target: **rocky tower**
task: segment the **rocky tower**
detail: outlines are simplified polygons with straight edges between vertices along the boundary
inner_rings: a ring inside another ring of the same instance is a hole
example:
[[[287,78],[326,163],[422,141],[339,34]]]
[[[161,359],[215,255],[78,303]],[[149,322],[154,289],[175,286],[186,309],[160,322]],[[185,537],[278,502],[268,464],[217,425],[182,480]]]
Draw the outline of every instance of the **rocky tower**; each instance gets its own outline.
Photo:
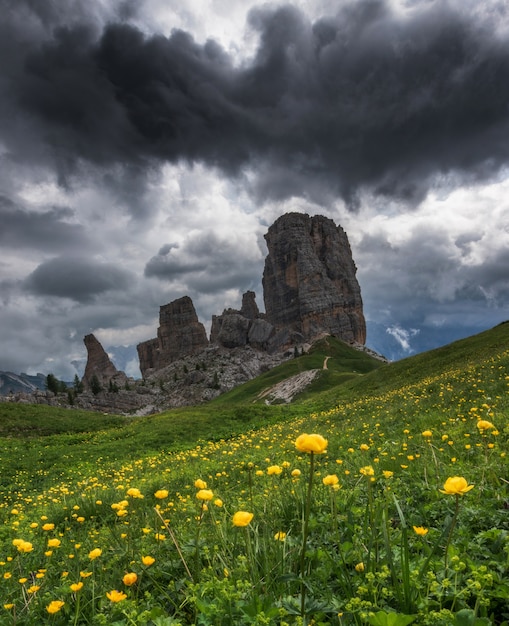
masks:
[[[137,349],[140,362],[140,369],[143,375],[152,370],[158,370],[168,365],[174,361],[185,356],[196,354],[208,346],[208,340],[204,326],[199,322],[191,297],[185,296],[161,307],[159,317],[160,325],[157,332],[157,338],[138,344]]]
[[[119,387],[124,386],[127,381],[127,377],[124,372],[117,370],[111,361],[100,343],[92,333],[84,337],[84,341],[87,351],[87,363],[82,381],[86,389],[90,389],[92,379],[95,375],[101,387],[107,390],[110,386],[110,382],[115,384]]]
[[[321,334],[328,333],[348,342],[365,343],[366,331],[360,288],[356,278],[356,270],[347,236],[342,228],[326,217],[295,213],[282,215],[270,228],[265,236],[268,248],[263,275],[263,284],[266,319],[278,329],[288,329],[294,337],[301,335],[304,341],[312,340]]]

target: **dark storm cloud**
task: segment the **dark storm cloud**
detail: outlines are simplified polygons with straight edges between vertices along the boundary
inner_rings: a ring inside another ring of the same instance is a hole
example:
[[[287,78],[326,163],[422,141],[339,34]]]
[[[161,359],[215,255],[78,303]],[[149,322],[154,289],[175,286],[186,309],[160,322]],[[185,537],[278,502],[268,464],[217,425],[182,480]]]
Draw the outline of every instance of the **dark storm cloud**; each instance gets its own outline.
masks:
[[[9,14],[2,30],[3,48],[16,56],[11,66],[5,66],[4,97],[11,104],[1,112],[17,110],[32,132],[27,142],[38,143],[35,155],[46,151],[58,166],[63,180],[81,160],[102,164],[130,164],[142,168],[164,161],[201,162],[235,175],[247,166],[258,174],[252,189],[263,198],[316,194],[326,188],[355,206],[359,189],[365,185],[379,194],[397,197],[411,203],[422,200],[437,174],[454,181],[487,179],[509,161],[509,43],[506,35],[497,35],[497,25],[508,19],[507,12],[495,2],[486,3],[474,13],[473,4],[456,9],[448,2],[414,3],[411,12],[395,12],[386,0],[358,0],[341,5],[336,15],[312,23],[293,6],[252,10],[249,25],[259,33],[259,46],[253,59],[239,66],[216,42],[196,43],[187,32],[175,31],[169,36],[148,36],[127,22],[109,23],[101,32],[78,14],[74,20],[29,40],[20,36],[23,26]],[[14,152],[22,124],[18,121],[11,133],[6,134],[8,148]],[[56,19],[47,9],[44,20]],[[37,3],[21,3],[34,9]]]
[[[74,212],[66,207],[52,207],[42,213],[23,209],[4,196],[0,195],[0,245],[6,248],[12,248],[19,249],[28,248],[32,250],[55,251],[70,249],[89,243],[88,238],[85,236],[83,226],[66,222],[74,217]]]
[[[126,271],[120,269],[114,265],[80,257],[67,256],[50,259],[38,266],[28,277],[25,282],[25,288],[31,293],[42,296],[53,296],[61,298],[68,298],[82,303],[91,302],[95,296],[107,291],[119,291],[127,288],[131,278]]]

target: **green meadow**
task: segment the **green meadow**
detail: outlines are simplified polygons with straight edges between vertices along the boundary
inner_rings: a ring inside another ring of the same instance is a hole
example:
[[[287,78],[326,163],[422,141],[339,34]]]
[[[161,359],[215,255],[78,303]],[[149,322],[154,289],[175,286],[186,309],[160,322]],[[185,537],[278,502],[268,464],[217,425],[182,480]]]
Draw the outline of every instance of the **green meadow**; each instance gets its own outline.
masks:
[[[32,405],[0,403],[0,625],[301,626],[407,626],[507,626],[509,622],[509,322],[485,333],[388,365],[331,338],[319,342],[309,354],[299,356],[205,405],[185,408],[141,418],[107,415]],[[266,405],[263,392],[277,383],[308,369],[321,370],[311,385],[289,404]]]

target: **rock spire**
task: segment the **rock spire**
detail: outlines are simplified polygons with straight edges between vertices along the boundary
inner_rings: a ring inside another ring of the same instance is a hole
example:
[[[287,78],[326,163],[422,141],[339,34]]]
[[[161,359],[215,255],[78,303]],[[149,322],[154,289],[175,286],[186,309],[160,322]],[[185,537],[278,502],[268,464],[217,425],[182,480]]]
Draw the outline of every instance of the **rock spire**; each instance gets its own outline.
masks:
[[[359,284],[356,278],[356,268],[346,233],[329,218],[298,213],[290,213],[282,216],[270,227],[265,237],[268,249],[263,276],[263,284],[266,319],[278,329],[285,329],[309,342],[325,332],[348,342],[365,343],[366,329]]]

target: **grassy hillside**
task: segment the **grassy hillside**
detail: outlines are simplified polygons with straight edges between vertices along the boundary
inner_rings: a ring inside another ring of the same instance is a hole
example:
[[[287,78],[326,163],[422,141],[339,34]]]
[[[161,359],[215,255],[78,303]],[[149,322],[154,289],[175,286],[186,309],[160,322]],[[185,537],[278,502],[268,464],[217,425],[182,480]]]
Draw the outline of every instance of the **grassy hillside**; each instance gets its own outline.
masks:
[[[1,438],[0,559],[0,624],[24,624],[275,625],[421,624],[427,626],[508,625],[509,616],[509,474],[506,454],[509,436],[509,324],[503,324],[483,334],[386,366],[337,342],[326,343],[207,405],[144,418],[130,419],[68,413],[20,405],[24,427],[18,427],[10,405],[0,405]],[[304,369],[322,369],[314,387],[289,405],[267,406],[258,402],[260,391]]]

